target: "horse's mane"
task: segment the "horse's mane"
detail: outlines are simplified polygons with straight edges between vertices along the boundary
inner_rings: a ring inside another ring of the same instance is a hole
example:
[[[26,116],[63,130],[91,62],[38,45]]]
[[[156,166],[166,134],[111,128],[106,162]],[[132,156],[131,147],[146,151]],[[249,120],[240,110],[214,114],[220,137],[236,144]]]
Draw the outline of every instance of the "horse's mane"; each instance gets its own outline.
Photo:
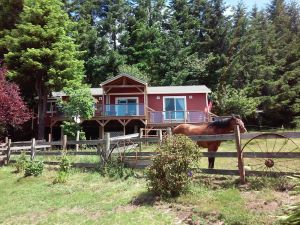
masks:
[[[225,128],[227,128],[229,126],[231,119],[232,118],[225,118],[227,119],[218,120],[211,122],[208,124],[208,127]]]

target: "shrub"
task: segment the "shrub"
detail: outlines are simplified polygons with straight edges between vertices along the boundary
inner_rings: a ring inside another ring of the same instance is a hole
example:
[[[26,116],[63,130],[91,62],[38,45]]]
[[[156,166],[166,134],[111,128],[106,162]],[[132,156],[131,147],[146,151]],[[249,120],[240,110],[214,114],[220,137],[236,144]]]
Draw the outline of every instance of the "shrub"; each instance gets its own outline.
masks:
[[[29,161],[25,169],[25,175],[24,175],[25,177],[30,176],[37,176],[41,174],[42,174],[44,167],[44,166],[43,162],[39,161]]]
[[[60,165],[59,171],[67,173],[69,173],[71,166],[70,160],[68,159],[66,155],[63,155],[61,159],[61,161],[59,165]]]
[[[112,158],[111,160],[107,162],[103,168],[102,167],[100,172],[102,176],[106,176],[111,178],[120,179],[126,179],[129,177],[134,176],[134,173],[132,169],[128,168],[125,167],[124,163],[121,162],[116,159],[114,159]]]
[[[58,173],[56,178],[54,179],[53,184],[60,183],[66,183],[69,176],[69,174],[71,166],[70,160],[68,159],[66,155],[63,155],[60,162],[59,167]]]
[[[69,176],[69,173],[61,171],[58,171],[58,173],[57,178],[56,176],[53,182],[53,184],[62,183],[66,183]]]
[[[27,166],[29,162],[29,160],[26,156],[25,152],[22,152],[20,156],[17,160],[15,164],[17,174],[18,173],[23,172]]]
[[[192,172],[191,168],[193,163],[198,161],[201,154],[199,149],[194,142],[187,137],[182,135],[175,135],[164,140],[164,142],[158,150],[158,155],[154,158],[153,163],[146,172],[146,177],[148,181],[148,189],[158,195],[162,195],[168,197],[174,197],[179,195],[187,191],[190,182],[192,178]]]

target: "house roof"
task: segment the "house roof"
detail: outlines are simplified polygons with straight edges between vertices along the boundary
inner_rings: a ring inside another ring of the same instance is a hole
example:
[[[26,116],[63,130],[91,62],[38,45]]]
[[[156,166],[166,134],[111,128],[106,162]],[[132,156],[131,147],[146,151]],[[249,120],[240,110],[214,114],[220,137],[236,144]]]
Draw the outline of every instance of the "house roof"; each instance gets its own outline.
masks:
[[[186,94],[193,93],[211,93],[211,90],[204,85],[196,85],[192,86],[166,86],[152,87],[148,87],[147,89],[147,93],[150,94],[173,94],[188,93]],[[90,88],[92,96],[98,96],[103,94],[103,89],[101,88]],[[52,92],[52,96],[55,97],[62,97],[67,95],[65,93],[61,91],[62,92]]]
[[[103,92],[102,88],[90,88],[91,94],[94,96],[102,95],[103,93]],[[52,92],[52,96],[55,97],[60,97],[67,96],[64,92],[60,91],[61,92]]]
[[[204,85],[195,85],[193,86],[166,86],[152,87],[148,87],[147,93],[150,94],[169,94],[188,93],[211,93],[211,90]]]
[[[123,73],[119,75],[111,78],[112,79],[109,79],[101,83],[100,86],[103,86],[122,77],[127,77],[127,78],[135,81],[144,85],[147,85],[147,83],[143,81],[128,74],[125,74]]]

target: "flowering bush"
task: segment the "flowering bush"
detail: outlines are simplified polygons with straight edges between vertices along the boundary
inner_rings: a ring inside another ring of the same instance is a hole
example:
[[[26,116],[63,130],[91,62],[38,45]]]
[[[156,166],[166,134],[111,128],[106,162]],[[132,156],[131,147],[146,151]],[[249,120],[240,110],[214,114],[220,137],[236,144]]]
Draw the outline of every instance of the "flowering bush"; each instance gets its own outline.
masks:
[[[153,164],[147,169],[146,175],[148,182],[148,189],[158,195],[161,195],[169,197],[174,197],[179,195],[187,191],[188,187],[193,175],[191,168],[192,163],[198,161],[201,155],[200,151],[196,144],[191,140],[187,137],[182,135],[175,135],[164,140],[163,144],[162,144],[158,150],[158,155],[154,159]]]

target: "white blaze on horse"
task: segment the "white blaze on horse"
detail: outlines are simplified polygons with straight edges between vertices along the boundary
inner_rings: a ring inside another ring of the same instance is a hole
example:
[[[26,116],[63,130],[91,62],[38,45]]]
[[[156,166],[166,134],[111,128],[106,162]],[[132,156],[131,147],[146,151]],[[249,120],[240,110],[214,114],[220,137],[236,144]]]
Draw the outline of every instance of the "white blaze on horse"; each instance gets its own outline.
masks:
[[[173,130],[173,134],[183,134],[187,136],[198,135],[209,135],[228,134],[233,132],[236,125],[238,125],[240,129],[241,133],[247,132],[247,131],[242,120],[241,120],[239,116],[233,116],[230,118],[207,123],[201,125],[181,124],[174,128]],[[198,141],[197,144],[198,146],[209,149],[208,150],[208,152],[215,152],[217,151],[219,146],[220,146],[221,141]],[[209,157],[208,160],[209,163],[208,168],[214,169],[214,165],[215,157]]]

